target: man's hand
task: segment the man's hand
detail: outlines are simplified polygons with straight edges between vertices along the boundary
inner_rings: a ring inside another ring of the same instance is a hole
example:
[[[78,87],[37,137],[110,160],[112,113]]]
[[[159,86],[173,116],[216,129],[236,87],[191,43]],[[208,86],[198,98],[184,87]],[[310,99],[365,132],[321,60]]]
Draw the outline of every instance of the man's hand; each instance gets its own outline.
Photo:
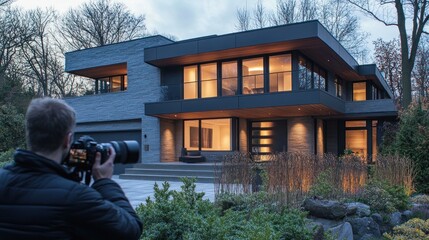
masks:
[[[95,162],[92,168],[92,173],[94,180],[96,180],[104,178],[111,178],[113,174],[114,158],[115,160],[116,153],[113,147],[110,147],[109,150],[110,151],[110,155],[108,159],[102,164],[100,164],[101,162],[101,153],[97,152],[96,155]]]

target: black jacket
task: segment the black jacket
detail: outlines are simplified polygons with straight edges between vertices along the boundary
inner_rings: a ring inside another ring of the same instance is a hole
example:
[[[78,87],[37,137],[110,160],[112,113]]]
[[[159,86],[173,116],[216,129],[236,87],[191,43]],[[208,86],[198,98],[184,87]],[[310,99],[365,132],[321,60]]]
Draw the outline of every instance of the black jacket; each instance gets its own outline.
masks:
[[[0,240],[39,239],[101,239],[105,240],[112,239],[130,240],[139,239],[142,229],[142,224],[119,185],[111,179],[98,179],[91,187],[72,181],[68,171],[63,167],[53,161],[25,150],[18,150],[15,154],[15,164],[0,170]]]

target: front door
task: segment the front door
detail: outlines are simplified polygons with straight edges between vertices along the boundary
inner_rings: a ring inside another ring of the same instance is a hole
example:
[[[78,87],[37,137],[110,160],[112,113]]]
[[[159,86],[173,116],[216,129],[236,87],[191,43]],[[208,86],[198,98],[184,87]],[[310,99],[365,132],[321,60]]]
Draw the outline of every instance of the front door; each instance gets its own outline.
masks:
[[[253,155],[255,160],[269,160],[269,156],[274,153],[279,152],[287,151],[287,124],[286,120],[274,120],[272,121],[251,121],[250,126],[250,143],[249,145],[251,154]]]

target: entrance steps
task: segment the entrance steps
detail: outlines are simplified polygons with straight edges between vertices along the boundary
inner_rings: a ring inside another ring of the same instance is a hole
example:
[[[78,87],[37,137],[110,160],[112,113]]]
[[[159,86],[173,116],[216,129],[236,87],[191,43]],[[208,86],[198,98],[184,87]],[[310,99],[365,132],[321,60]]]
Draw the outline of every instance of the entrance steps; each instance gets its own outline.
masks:
[[[132,168],[126,168],[124,174],[120,174],[118,178],[122,179],[145,180],[158,181],[169,181],[180,182],[182,177],[196,178],[196,182],[201,183],[215,183],[215,163],[192,163],[172,162],[170,163],[144,163],[134,164]]]

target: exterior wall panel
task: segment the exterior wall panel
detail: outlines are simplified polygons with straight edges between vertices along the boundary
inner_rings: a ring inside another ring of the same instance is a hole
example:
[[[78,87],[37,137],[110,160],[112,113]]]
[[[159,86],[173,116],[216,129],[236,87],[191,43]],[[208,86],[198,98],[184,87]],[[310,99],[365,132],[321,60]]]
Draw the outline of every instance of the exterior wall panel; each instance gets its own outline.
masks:
[[[288,152],[296,152],[309,153],[314,154],[315,145],[314,135],[315,137],[314,130],[314,120],[311,118],[291,118],[287,120],[288,130]]]

